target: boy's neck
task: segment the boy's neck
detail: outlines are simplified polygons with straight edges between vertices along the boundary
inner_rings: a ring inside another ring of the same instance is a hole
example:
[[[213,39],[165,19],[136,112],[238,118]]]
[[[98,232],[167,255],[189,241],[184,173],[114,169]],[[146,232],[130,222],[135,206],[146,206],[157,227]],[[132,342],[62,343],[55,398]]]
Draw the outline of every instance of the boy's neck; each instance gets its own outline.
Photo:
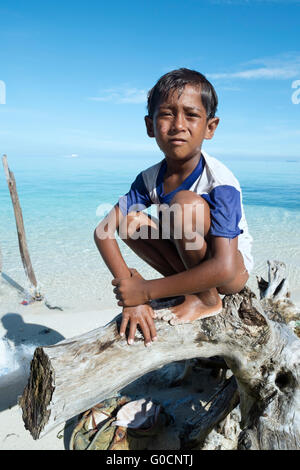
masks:
[[[165,157],[165,158],[167,165],[166,175],[177,174],[188,174],[192,172],[199,162],[199,161],[201,157],[201,150],[198,152],[192,157],[187,160],[177,160],[171,159],[166,156]]]

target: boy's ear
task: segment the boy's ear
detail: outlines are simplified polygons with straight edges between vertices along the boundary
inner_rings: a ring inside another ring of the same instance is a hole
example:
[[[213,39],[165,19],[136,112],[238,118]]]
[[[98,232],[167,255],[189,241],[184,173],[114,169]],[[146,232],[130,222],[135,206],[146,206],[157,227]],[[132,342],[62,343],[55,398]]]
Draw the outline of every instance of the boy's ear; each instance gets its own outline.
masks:
[[[153,119],[148,116],[145,116],[145,122],[148,136],[151,137],[155,137],[154,134],[154,132]]]
[[[215,131],[218,125],[220,120],[218,117],[213,117],[215,118],[212,118],[208,121],[206,130],[205,137],[204,138],[208,140],[213,138]]]

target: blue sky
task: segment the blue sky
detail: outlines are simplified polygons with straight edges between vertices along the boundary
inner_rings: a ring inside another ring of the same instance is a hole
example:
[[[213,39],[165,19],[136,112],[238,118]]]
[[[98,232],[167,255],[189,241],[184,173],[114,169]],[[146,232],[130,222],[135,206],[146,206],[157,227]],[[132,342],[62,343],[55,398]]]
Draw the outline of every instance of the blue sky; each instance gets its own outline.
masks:
[[[98,0],[52,2],[2,0],[0,8],[0,83],[6,87],[6,104],[0,104],[0,154],[6,153],[10,156],[105,156],[126,154],[139,155],[156,151],[155,142],[146,136],[143,119],[146,111],[146,93],[163,73],[178,67],[194,68],[207,75],[217,90],[220,103],[218,113],[221,119],[219,128],[213,140],[205,145],[205,149],[217,157],[224,155],[245,156],[300,156],[300,104],[293,104],[292,95],[298,90],[291,87],[293,83],[300,80],[300,0],[171,0],[139,0],[106,2]]]

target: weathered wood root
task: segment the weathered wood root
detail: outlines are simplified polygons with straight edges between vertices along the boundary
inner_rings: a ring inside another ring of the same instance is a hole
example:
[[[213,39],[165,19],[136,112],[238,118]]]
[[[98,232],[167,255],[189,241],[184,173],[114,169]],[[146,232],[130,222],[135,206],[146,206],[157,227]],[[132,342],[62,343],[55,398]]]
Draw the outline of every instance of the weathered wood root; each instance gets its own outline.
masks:
[[[20,401],[25,425],[35,439],[41,437],[56,426],[114,394],[143,375],[171,362],[200,357],[222,356],[235,376],[240,397],[241,427],[243,431],[239,443],[240,448],[263,449],[297,449],[300,443],[299,428],[299,340],[286,325],[270,321],[253,293],[247,287],[239,294],[224,297],[223,312],[213,317],[196,321],[190,324],[173,326],[162,320],[156,320],[158,339],[150,348],[145,348],[143,338],[139,334],[134,345],[130,346],[118,334],[121,316],[117,317],[106,326],[50,347],[37,348],[32,364],[29,382]]]
[[[212,401],[208,410],[204,410],[200,413],[195,415],[187,424],[181,437],[182,447],[184,448],[197,449],[201,449],[206,438],[216,425],[226,418],[226,416],[239,404],[239,396],[237,384],[234,375],[224,382],[220,391]]]
[[[286,274],[286,267],[285,263],[278,261],[272,260],[268,260],[268,281],[266,281],[262,278],[257,278],[257,280],[260,292],[260,298],[263,299],[270,299],[270,298],[274,301],[280,300],[284,300],[289,296],[288,287],[288,282]]]

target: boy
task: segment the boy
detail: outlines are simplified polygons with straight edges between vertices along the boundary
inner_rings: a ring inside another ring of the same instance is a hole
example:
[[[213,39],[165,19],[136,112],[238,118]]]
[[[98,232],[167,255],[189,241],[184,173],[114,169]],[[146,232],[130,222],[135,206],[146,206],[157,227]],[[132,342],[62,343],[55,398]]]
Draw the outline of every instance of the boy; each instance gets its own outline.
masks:
[[[162,161],[139,174],[126,195],[122,197],[105,219],[99,224],[94,233],[95,242],[105,262],[115,278],[112,282],[118,305],[123,307],[120,335],[124,336],[126,328],[129,322],[128,345],[133,343],[138,323],[144,335],[146,347],[157,339],[154,321],[155,314],[151,306],[151,300],[175,296],[184,296],[182,303],[171,308],[173,315],[172,324],[184,323],[218,314],[222,309],[222,302],[219,294],[231,294],[241,291],[248,279],[253,263],[251,252],[251,239],[244,214],[239,183],[225,166],[202,150],[203,140],[212,138],[219,122],[215,114],[218,100],[214,88],[203,75],[195,71],[183,68],[168,73],[161,77],[148,95],[148,114],[145,119],[148,136],[155,139],[165,156]],[[127,267],[114,236],[115,228],[127,245],[140,257],[165,277],[146,281],[137,271]],[[159,221],[140,210],[155,203],[161,211]],[[169,227],[165,221],[165,214],[169,215]]]

